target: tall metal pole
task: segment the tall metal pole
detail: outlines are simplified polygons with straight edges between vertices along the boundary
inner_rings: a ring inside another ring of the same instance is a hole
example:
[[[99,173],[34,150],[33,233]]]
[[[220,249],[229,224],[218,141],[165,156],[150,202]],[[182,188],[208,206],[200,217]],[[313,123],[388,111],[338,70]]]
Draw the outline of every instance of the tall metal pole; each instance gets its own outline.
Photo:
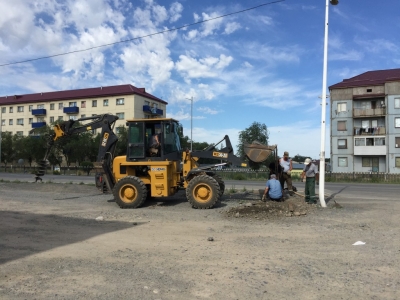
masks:
[[[326,121],[326,107],[327,103],[326,100],[327,96],[326,92],[327,84],[327,66],[328,44],[328,35],[329,13],[329,2],[333,5],[337,5],[339,1],[335,0],[326,0],[325,23],[324,53],[323,64],[323,80],[322,85],[321,104],[322,108],[321,123],[321,145],[319,173],[319,196],[320,202],[322,207],[326,207],[325,197],[324,193],[325,189],[325,143]]]

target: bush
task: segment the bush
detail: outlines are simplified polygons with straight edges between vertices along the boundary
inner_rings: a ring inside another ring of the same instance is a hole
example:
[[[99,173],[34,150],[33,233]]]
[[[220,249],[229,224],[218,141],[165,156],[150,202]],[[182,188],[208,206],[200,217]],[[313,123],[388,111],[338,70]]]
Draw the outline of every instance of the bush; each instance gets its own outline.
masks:
[[[56,170],[54,170],[53,173],[53,175],[61,175],[60,171]]]
[[[244,174],[236,173],[232,176],[233,178],[231,179],[236,180],[246,180],[246,176]]]

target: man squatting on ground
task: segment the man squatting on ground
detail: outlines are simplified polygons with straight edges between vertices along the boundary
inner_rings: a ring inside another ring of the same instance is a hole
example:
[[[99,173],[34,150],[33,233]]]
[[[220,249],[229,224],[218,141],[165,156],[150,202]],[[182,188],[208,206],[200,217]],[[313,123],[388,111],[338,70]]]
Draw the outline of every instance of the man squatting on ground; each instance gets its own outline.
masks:
[[[266,182],[266,187],[263,194],[262,201],[266,201],[267,194],[271,200],[279,201],[282,199],[283,193],[281,185],[279,181],[277,180],[276,179],[276,175],[274,174],[272,174],[270,179]]]
[[[283,158],[281,158],[279,162],[281,167],[282,167],[282,173],[280,178],[280,182],[282,187],[283,190],[284,188],[285,181],[290,195],[293,195],[292,180],[291,176],[292,166],[292,161],[289,157],[289,153],[285,150]]]
[[[312,163],[310,158],[307,158],[304,163],[305,166],[301,175],[302,179],[306,178],[305,189],[305,202],[309,203],[310,204],[316,204],[317,202],[317,198],[315,194],[315,181],[319,181],[319,177],[318,166]]]

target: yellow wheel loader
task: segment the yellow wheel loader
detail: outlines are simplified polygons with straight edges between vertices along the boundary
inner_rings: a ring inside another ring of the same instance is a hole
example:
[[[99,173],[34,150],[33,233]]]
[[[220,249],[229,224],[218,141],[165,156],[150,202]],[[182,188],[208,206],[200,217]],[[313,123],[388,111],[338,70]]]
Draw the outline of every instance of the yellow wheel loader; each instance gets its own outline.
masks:
[[[96,175],[96,185],[101,189],[112,192],[116,202],[121,208],[138,208],[150,197],[170,197],[182,189],[186,189],[186,198],[193,208],[204,209],[212,208],[217,205],[226,188],[221,176],[217,175],[215,169],[222,163],[204,166],[198,164],[199,158],[212,158],[219,162],[231,163],[235,165],[247,166],[243,161],[234,155],[232,145],[227,135],[218,143],[200,151],[181,150],[179,133],[182,128],[178,121],[170,118],[144,119],[127,120],[127,155],[114,157],[114,152],[118,139],[113,130],[118,117],[114,115],[105,114],[75,120],[71,120],[55,125],[48,139],[46,154],[40,164],[36,179],[44,175],[47,162],[47,158],[54,143],[59,139],[99,128],[102,130],[97,161],[101,168],[101,172]],[[259,145],[257,152],[263,157],[267,154],[262,151],[269,151],[268,146]],[[225,147],[219,150],[215,147],[225,141]],[[153,139],[156,134],[158,139]]]

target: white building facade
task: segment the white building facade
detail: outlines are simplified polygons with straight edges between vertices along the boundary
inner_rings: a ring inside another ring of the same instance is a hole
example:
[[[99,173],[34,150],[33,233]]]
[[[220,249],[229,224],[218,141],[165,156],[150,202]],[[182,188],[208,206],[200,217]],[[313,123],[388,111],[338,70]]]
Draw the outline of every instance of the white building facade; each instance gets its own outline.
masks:
[[[116,123],[116,127],[123,125],[124,127],[127,119],[158,118],[166,117],[166,110],[167,102],[152,95],[146,92],[144,88],[137,88],[128,84],[126,85],[110,86],[75,90],[19,95],[13,95],[0,97],[0,130],[3,132],[10,132],[13,134],[28,135],[31,130],[46,125],[50,125],[59,120],[78,119],[107,113],[119,116],[119,119]]]

